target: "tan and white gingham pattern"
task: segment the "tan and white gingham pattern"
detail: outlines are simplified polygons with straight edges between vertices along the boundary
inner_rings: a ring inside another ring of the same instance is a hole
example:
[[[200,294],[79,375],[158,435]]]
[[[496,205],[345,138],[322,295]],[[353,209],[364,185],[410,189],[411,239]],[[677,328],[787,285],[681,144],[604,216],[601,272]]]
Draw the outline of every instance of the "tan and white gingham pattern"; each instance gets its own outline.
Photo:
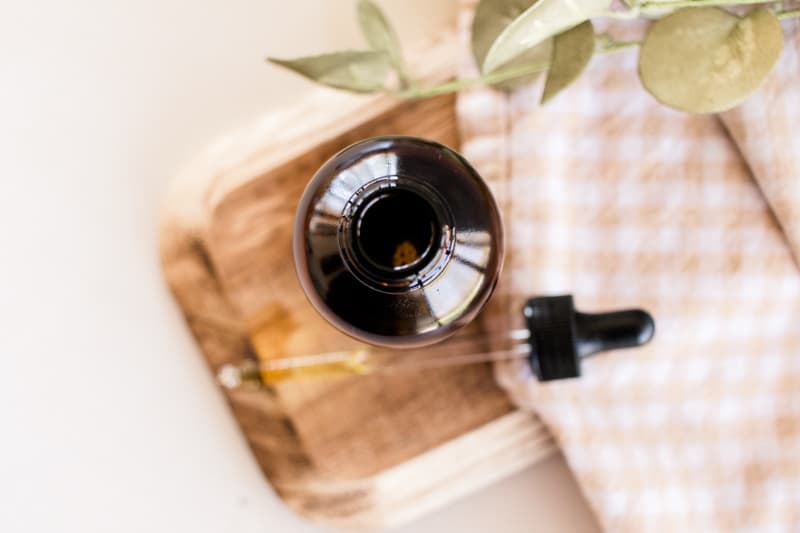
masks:
[[[601,524],[609,531],[800,531],[800,277],[797,260],[800,253],[800,32],[787,23],[787,47],[770,82],[738,109],[719,116],[690,116],[660,106],[638,85],[635,50],[595,58],[580,80],[542,109],[538,104],[541,82],[506,97],[485,87],[462,93],[458,102],[465,156],[488,178],[506,217],[508,252],[501,293],[510,294],[508,311],[521,322],[521,303],[530,295],[572,293],[580,309],[592,311],[633,307],[647,308],[657,319],[657,338],[646,348],[599,355],[585,362],[581,379],[543,384],[533,381],[523,363],[498,366],[498,378],[519,404],[533,409],[552,430]],[[472,2],[464,1],[461,17],[465,51]],[[474,75],[474,66],[465,57],[463,72]]]

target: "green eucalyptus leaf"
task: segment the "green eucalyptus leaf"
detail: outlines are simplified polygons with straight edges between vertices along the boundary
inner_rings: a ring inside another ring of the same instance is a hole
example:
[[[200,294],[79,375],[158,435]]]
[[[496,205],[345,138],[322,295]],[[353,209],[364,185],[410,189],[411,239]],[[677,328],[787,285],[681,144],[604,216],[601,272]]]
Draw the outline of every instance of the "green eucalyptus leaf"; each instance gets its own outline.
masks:
[[[476,9],[473,20],[471,36],[471,42],[472,52],[477,65],[482,66],[490,47],[505,28],[526,10],[534,4],[537,0],[481,0]],[[536,64],[547,64],[550,58],[552,47],[552,40],[547,40],[537,46],[525,51],[503,64],[498,70],[509,70]],[[541,74],[537,73],[497,84],[495,86],[502,89],[510,90],[533,80]]]
[[[783,46],[783,35],[778,19],[771,11],[761,8],[752,10],[744,17],[713,7],[680,9],[653,24],[644,40],[639,57],[639,76],[644,86],[657,100],[673,108],[694,113],[712,113],[727,110],[739,104],[764,81],[779,57]]]
[[[477,5],[474,15],[471,32],[471,42],[472,52],[476,62],[479,67],[483,65],[487,54],[491,46],[504,29],[508,27],[513,21],[534,4],[537,0],[481,0]]]
[[[520,15],[502,31],[490,47],[482,67],[483,73],[490,73],[497,70],[510,60],[547,39],[606,11],[613,0],[539,0]]]
[[[588,20],[554,37],[552,57],[541,100],[542,105],[548,101],[578,78],[588,64],[594,54],[595,42],[594,27]]]
[[[400,76],[405,80],[405,69],[400,42],[394,29],[380,8],[370,0],[359,0],[357,7],[358,22],[365,38],[373,50],[386,52],[392,64]]]
[[[309,57],[287,60],[268,58],[271,63],[281,66],[323,85],[359,93],[369,93],[381,89],[391,68],[391,64],[387,54],[381,51],[343,51]]]

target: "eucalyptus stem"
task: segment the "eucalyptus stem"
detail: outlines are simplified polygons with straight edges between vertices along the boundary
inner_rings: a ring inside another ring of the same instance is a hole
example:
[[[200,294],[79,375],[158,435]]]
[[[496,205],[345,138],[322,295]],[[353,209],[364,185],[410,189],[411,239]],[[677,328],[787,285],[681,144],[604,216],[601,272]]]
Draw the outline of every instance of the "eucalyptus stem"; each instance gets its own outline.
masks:
[[[782,11],[776,12],[776,15],[779,20],[783,20],[788,19],[795,18],[800,16],[800,8],[795,8],[797,9],[793,9]]]
[[[604,54],[611,53],[628,48],[636,47],[641,46],[641,41],[614,41],[604,45],[598,50],[594,53],[600,54]]]
[[[549,67],[549,63],[539,63],[500,71],[474,78],[456,80],[431,87],[413,86],[406,90],[395,91],[390,93],[402,98],[411,99],[427,98],[451,93],[482,84],[491,85],[546,71]],[[640,46],[640,41],[611,41],[595,52],[599,54],[606,54],[629,48]]]
[[[619,11],[607,11],[601,15],[606,18],[629,20],[637,18],[642,14],[647,15],[647,11],[653,11],[668,8],[701,7],[706,6],[720,7],[743,5],[775,4],[779,10],[776,13],[780,19],[796,17],[799,10],[795,9],[783,11],[783,2],[777,2],[774,0],[645,0],[637,5],[630,3],[625,3],[630,9]]]
[[[720,7],[724,6],[745,5],[751,5],[773,3],[775,0],[678,0],[674,1],[652,0],[645,0],[639,6],[641,10],[668,8],[696,7],[707,6],[715,6]]]
[[[455,92],[467,88],[482,84],[494,84],[529,75],[546,71],[549,66],[547,63],[542,63],[505,70],[475,78],[456,80],[442,84],[430,87],[413,87],[404,91],[397,92],[396,95],[407,99],[425,98]]]

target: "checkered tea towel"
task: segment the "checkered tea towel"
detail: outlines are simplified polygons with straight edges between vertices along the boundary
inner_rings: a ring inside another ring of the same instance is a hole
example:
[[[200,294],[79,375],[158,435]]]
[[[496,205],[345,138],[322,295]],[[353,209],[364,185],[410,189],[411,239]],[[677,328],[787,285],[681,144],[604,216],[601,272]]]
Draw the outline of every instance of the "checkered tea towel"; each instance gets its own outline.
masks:
[[[504,213],[508,244],[504,278],[497,297],[506,300],[509,314],[522,325],[521,306],[530,295],[573,293],[578,308],[591,312],[633,307],[648,309],[657,320],[656,338],[645,348],[601,354],[585,361],[580,379],[539,384],[522,363],[497,366],[498,378],[519,405],[534,410],[552,430],[600,523],[609,531],[707,532],[712,531],[800,531],[800,147],[800,28],[795,20],[784,23],[787,44],[778,65],[766,84],[739,108],[718,116],[692,116],[660,106],[640,85],[636,72],[636,49],[596,57],[579,80],[544,107],[538,105],[542,81],[508,95],[485,87],[461,93],[458,104],[464,154],[489,181]],[[464,54],[462,74],[472,76],[476,71],[467,51],[473,1],[463,1],[460,17]]]

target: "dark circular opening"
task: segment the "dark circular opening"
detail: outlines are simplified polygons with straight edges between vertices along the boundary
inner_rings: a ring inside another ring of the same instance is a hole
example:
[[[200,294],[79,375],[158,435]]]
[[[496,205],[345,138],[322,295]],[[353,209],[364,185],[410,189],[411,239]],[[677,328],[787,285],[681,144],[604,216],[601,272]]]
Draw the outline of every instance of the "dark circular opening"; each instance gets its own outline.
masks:
[[[356,233],[357,249],[368,264],[384,273],[392,273],[406,275],[425,266],[435,251],[434,243],[440,238],[440,224],[435,212],[429,202],[416,193],[400,188],[376,193],[372,198],[367,199],[356,217]]]

